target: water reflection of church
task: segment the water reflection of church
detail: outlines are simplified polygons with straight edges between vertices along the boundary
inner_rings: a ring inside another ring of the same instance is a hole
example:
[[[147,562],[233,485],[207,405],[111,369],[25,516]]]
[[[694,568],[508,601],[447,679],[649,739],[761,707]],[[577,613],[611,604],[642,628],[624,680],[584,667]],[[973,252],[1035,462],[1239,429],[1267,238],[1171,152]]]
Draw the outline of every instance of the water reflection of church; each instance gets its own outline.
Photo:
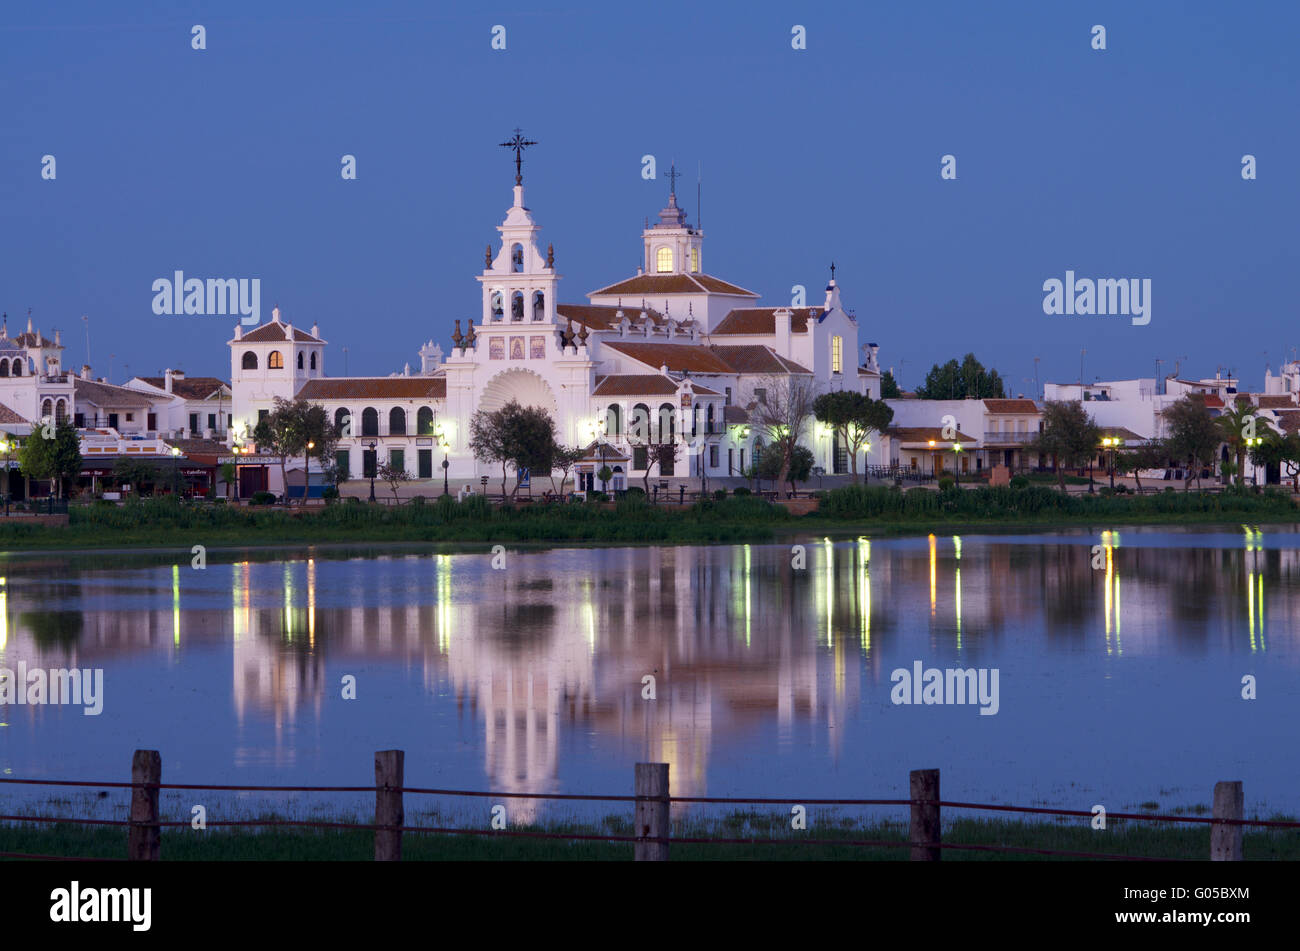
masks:
[[[808,723],[834,753],[859,703],[860,684],[889,685],[881,649],[899,646],[973,665],[1001,638],[1041,636],[1066,648],[1139,656],[1186,649],[1189,635],[1236,650],[1261,651],[1288,633],[1280,621],[1300,611],[1300,552],[1265,548],[1256,533],[1242,547],[1193,549],[1172,560],[1163,549],[1138,547],[1135,535],[1109,533],[1097,550],[1086,537],[1040,546],[936,536],[873,546],[866,540],[808,542],[805,569],[792,569],[789,549],[781,546],[681,547],[600,550],[597,555],[581,549],[509,554],[508,571],[492,571],[488,555],[410,555],[374,560],[215,564],[202,573],[178,566],[152,570],[138,587],[123,589],[120,573],[98,570],[0,578],[0,666],[108,666],[121,653],[170,653],[230,645],[231,699],[237,724],[270,724],[273,742],[241,739],[236,763],[294,764],[293,726],[303,715],[319,719],[340,688],[337,673],[379,663],[417,672],[427,692],[453,702],[480,727],[487,787],[508,793],[591,792],[560,785],[563,733],[616,762],[669,761],[674,795],[707,794],[709,759],[717,746],[774,725],[782,742]],[[75,589],[84,611],[49,610],[49,605]],[[511,818],[527,820],[538,803],[514,799]],[[656,701],[641,699],[646,675],[655,676]],[[9,708],[7,718],[38,715],[32,708]]]

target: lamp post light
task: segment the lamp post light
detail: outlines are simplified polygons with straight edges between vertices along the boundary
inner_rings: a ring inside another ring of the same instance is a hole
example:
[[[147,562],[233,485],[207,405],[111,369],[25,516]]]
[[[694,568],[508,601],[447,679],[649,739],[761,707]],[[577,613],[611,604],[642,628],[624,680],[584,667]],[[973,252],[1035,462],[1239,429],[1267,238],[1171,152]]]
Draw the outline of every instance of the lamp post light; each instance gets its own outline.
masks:
[[[373,503],[377,501],[375,493],[375,479],[377,472],[377,456],[375,452],[377,445],[377,441],[371,440],[369,443],[365,444],[372,454],[372,462],[370,480],[369,502]]]
[[[444,451],[444,458],[442,461],[442,466],[444,473],[444,496],[449,495],[449,461],[448,457],[449,449],[449,442],[445,437],[441,439],[440,444]]]
[[[960,455],[962,448],[960,442],[953,442],[954,460],[954,473],[956,485],[960,486],[960,476],[961,472],[960,461]]]
[[[1108,467],[1110,471],[1110,486],[1112,490],[1115,488],[1115,450],[1121,440],[1115,437],[1104,437],[1102,443],[1106,450],[1108,455]]]

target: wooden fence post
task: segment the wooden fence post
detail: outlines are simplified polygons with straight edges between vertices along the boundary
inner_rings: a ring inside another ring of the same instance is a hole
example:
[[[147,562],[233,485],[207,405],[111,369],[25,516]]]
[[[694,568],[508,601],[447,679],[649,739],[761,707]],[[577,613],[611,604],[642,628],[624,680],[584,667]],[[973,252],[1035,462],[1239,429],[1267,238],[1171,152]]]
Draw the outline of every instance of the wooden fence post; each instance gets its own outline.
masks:
[[[156,785],[151,788],[143,788],[139,785],[135,785],[132,789],[128,838],[128,859],[157,861],[160,857],[159,791]],[[132,759],[131,782],[135,784],[157,784],[161,782],[161,760],[159,751],[145,750],[135,750]]]
[[[938,845],[941,837],[940,812],[940,771],[936,769],[912,770],[909,775],[911,807],[910,829],[911,861],[940,861],[941,851]]]
[[[670,830],[669,807],[669,765],[665,763],[636,763],[634,774],[634,789],[635,799],[634,818],[635,834],[638,839],[662,839],[663,841],[637,841],[634,845],[634,861],[669,861],[669,846],[667,840]]]
[[[375,861],[400,861],[402,857],[402,827],[404,823],[403,787],[404,783],[404,750],[389,750],[375,752],[374,764],[376,793],[375,824],[384,827],[375,831]]]
[[[1211,825],[1211,861],[1243,861],[1243,826],[1216,823]],[[1213,802],[1213,819],[1244,820],[1244,800],[1243,785],[1241,781],[1222,781],[1215,784]]]

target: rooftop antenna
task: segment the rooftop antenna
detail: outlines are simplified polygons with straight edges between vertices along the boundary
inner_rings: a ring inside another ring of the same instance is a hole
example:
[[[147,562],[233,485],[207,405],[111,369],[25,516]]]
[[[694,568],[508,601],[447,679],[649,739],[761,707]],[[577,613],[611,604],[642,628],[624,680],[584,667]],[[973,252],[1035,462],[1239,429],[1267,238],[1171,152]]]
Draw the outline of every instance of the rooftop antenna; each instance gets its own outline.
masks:
[[[702,204],[701,200],[702,192],[702,161],[699,162],[697,173],[697,231],[702,231]]]

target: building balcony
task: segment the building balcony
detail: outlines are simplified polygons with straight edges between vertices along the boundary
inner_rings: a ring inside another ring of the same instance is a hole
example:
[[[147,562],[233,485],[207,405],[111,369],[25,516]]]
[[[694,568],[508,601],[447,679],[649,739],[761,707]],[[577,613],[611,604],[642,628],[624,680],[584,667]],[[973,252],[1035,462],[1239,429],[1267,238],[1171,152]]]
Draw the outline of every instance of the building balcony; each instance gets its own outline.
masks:
[[[1022,446],[1032,443],[1038,437],[1038,432],[984,432],[981,447],[1013,445]]]

